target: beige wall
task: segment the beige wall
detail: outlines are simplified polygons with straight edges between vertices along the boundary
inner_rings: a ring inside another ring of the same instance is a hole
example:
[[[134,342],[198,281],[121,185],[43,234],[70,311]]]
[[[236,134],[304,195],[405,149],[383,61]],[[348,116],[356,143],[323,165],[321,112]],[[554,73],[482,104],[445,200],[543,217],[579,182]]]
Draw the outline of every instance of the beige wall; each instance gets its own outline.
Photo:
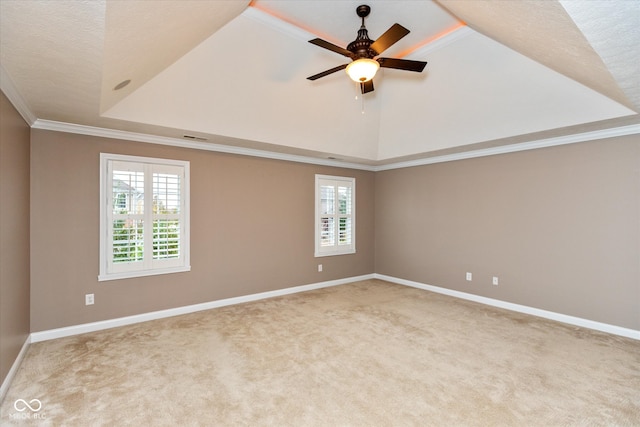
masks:
[[[383,274],[633,329],[640,329],[640,138],[636,135],[619,138],[481,158],[376,173],[375,215],[376,272]],[[465,281],[465,272],[473,272],[473,282]],[[499,286],[491,285],[492,276],[499,276]]]
[[[634,329],[640,329],[640,141],[634,136],[377,173],[325,167],[38,130],[31,131],[31,332],[39,331],[375,272]],[[98,283],[99,152],[183,159],[191,161],[192,272]],[[357,177],[357,255],[313,258],[313,185],[315,172]],[[84,294],[95,293],[96,305],[84,306]],[[463,280],[466,270],[474,274],[473,283]],[[500,286],[490,285],[493,275],[500,277]],[[324,272],[317,273],[318,262],[324,265]]]
[[[367,274],[374,273],[373,217],[374,173],[287,162],[39,130],[32,132],[31,205],[31,283],[32,289],[31,328],[32,332],[137,314],[290,287]],[[191,177],[191,272],[103,282],[97,282],[99,255],[99,152],[190,160]],[[357,215],[357,253],[353,255],[314,258],[314,178],[316,173],[356,177]],[[95,306],[85,306],[83,296],[88,293],[95,293]],[[317,263],[323,263],[323,273],[317,271]]]
[[[26,340],[29,333],[30,294],[29,289],[29,140],[30,131],[29,127],[4,95],[0,92],[0,383],[4,380]]]

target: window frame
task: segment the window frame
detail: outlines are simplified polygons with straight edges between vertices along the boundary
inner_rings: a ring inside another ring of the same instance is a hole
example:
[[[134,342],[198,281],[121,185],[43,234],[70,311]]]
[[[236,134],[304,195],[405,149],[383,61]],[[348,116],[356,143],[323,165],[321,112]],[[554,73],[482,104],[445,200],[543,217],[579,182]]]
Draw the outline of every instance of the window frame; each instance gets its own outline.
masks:
[[[355,177],[349,177],[315,174],[315,219],[314,223],[315,227],[315,249],[314,253],[315,257],[321,257],[351,254],[356,253],[356,182]],[[328,216],[321,212],[322,205],[321,198],[321,185],[333,185],[336,187],[334,203],[338,207],[338,193],[337,189],[338,185],[343,185],[349,187],[351,191],[351,199],[350,214],[341,214],[337,212],[334,214],[336,219],[334,233],[336,240],[335,244],[330,246],[321,246],[322,222],[322,218]],[[339,244],[339,217],[351,218],[351,223],[350,244],[346,245]]]
[[[188,161],[104,153],[100,153],[100,256],[98,281],[105,281],[190,271],[190,214],[189,210],[190,202],[190,165]],[[145,242],[142,262],[122,263],[114,267],[113,258],[113,202],[113,172],[112,167],[115,162],[130,162],[132,170],[142,169],[145,182],[143,235]],[[153,191],[147,191],[153,188],[153,173],[164,173],[172,171],[181,175],[180,189],[180,211],[178,215],[178,219],[180,226],[180,252],[179,258],[153,259],[153,233],[154,220],[161,220],[161,215],[153,212]]]

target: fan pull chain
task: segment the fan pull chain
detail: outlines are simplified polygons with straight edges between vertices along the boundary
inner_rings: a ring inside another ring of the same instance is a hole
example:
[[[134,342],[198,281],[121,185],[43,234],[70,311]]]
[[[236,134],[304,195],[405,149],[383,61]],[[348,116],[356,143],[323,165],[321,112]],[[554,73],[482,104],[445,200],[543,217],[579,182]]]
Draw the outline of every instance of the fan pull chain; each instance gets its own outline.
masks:
[[[358,94],[361,90],[361,83],[356,83],[356,92],[355,99],[357,102],[358,98]],[[361,101],[361,114],[365,115],[364,102],[364,97],[363,95],[360,97]]]

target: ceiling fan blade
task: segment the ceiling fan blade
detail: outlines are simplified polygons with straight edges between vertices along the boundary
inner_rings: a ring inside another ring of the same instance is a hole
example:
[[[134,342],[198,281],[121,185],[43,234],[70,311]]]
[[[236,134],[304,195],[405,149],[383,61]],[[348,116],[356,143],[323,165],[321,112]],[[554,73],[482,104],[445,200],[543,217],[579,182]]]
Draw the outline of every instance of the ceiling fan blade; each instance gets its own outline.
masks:
[[[353,58],[353,53],[343,48],[321,39],[317,38],[315,39],[309,40],[309,42],[320,47],[330,50],[337,53],[350,58]]]
[[[369,80],[369,81],[361,83],[360,82],[361,90],[362,94],[365,94],[374,90],[373,80]]]
[[[344,64],[333,68],[314,75],[306,78],[309,80],[316,80],[320,78],[331,74],[338,71],[346,68],[348,64]]]
[[[396,23],[391,27],[373,43],[371,44],[370,48],[377,52],[377,54],[380,54],[392,45],[408,34],[410,31],[401,25]]]
[[[411,71],[418,72],[422,72],[428,62],[410,60],[390,58],[378,58],[378,63],[379,61],[381,67],[386,68],[390,68]]]

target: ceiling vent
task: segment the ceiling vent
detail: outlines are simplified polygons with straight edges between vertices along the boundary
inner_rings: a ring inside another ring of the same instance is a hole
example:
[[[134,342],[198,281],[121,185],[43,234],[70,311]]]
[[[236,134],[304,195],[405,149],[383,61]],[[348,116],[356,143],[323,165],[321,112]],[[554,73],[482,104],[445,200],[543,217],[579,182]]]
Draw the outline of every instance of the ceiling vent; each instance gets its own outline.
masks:
[[[190,135],[183,135],[183,138],[198,141],[208,141],[208,139],[206,138]]]

